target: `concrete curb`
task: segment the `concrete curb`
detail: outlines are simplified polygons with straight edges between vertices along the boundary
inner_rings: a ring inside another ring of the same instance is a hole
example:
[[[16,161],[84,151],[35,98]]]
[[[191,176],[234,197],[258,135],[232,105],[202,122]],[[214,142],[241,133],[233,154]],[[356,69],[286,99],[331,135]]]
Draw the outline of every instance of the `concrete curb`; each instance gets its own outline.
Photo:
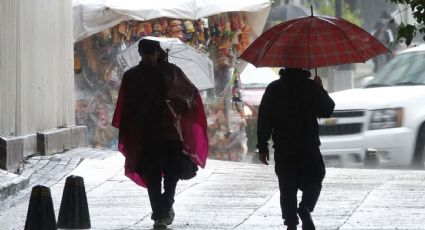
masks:
[[[0,201],[4,200],[10,196],[17,194],[20,191],[28,187],[29,183],[29,179],[25,177],[10,173],[6,171],[2,170],[0,170]]]
[[[65,152],[46,156],[38,155],[32,156],[24,160],[23,165],[23,169],[20,175],[14,174],[0,169],[0,201],[4,201],[9,197],[15,195],[31,186],[39,184],[50,186],[56,183],[77,167],[85,158],[90,159],[103,159],[112,155],[116,151],[108,150],[101,150],[83,147],[81,148],[74,148]]]

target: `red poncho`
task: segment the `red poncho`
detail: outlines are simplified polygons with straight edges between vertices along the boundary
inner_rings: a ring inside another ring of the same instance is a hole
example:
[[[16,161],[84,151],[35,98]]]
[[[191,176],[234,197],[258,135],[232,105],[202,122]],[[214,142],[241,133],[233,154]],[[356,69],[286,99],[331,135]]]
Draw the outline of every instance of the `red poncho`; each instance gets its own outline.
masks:
[[[132,68],[125,73],[120,87],[119,94],[112,122],[112,126],[119,128],[119,140],[118,149],[125,157],[125,175],[136,183],[141,186],[146,186],[145,180],[143,174],[143,164],[148,162],[141,162],[144,146],[158,144],[166,137],[176,135],[160,128],[165,123],[171,124],[176,121],[175,127],[179,134],[179,138],[183,143],[183,151],[189,155],[194,163],[195,163],[204,169],[208,152],[207,127],[206,118],[201,98],[197,89],[184,74],[181,69],[173,64],[167,63],[163,64],[160,68],[147,65],[142,63]],[[180,114],[178,104],[182,104],[182,102],[186,103],[188,109]],[[179,119],[170,120],[165,118],[173,115],[178,115]]]

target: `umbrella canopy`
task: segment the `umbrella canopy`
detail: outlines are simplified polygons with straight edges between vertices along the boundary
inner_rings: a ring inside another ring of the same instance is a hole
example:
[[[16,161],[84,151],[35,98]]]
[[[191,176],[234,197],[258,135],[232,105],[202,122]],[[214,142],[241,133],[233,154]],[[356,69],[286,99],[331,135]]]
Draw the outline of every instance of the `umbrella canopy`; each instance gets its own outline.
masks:
[[[382,43],[366,31],[359,27],[343,19],[329,16],[308,16],[287,21],[270,28],[254,41],[242,54],[240,58],[253,64],[258,67],[297,67],[309,69],[328,66],[352,63],[364,63],[369,59],[381,54],[389,51]]]
[[[148,39],[158,41],[162,49],[168,52],[168,58],[170,62],[175,64],[180,67],[185,74],[199,90],[203,90],[215,87],[213,64],[212,60],[204,54],[192,47],[182,42],[176,38],[161,38],[148,36],[141,39]],[[126,70],[133,66],[137,65],[141,59],[138,50],[138,42],[136,42],[121,53],[117,57],[118,62],[124,70]]]
[[[279,6],[272,8],[268,17],[267,21],[286,21],[292,19],[309,15],[309,10],[306,8],[301,6],[293,5],[279,5]]]

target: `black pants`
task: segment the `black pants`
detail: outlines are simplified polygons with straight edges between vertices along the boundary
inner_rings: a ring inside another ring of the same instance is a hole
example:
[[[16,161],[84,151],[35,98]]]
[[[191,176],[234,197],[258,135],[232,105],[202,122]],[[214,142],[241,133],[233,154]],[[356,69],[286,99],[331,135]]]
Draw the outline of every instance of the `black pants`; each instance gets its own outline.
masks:
[[[179,142],[170,141],[151,148],[146,154],[143,160],[149,164],[145,164],[144,175],[146,175],[148,193],[152,210],[152,214],[151,219],[156,220],[163,219],[172,207],[174,200],[175,192],[178,180],[179,180],[176,173],[176,165],[173,163],[176,155],[181,153],[182,149],[181,143]],[[164,179],[164,193],[161,192],[162,176]]]
[[[326,172],[325,167],[321,153],[318,147],[311,149],[302,149],[294,151],[283,150],[275,149],[275,171],[278,177],[280,193],[280,202],[282,213],[282,217],[285,221],[285,225],[298,225],[297,208],[297,193],[299,189],[303,192],[301,201],[298,205],[306,207],[311,211],[313,211],[320,195],[323,180]]]

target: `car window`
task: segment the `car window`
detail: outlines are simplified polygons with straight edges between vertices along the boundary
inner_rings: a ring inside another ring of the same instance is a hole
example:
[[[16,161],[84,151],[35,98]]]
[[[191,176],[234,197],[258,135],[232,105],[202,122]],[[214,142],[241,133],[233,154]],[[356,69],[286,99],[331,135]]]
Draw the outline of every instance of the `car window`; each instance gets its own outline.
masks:
[[[277,80],[280,76],[272,69],[274,68],[264,67],[256,68],[253,64],[248,64],[245,68],[240,75],[241,83],[242,83],[242,87],[246,89],[263,89],[267,87],[267,85],[273,81]]]
[[[390,62],[377,72],[375,78],[365,87],[382,86],[387,86],[410,85],[425,85],[425,52],[413,52],[401,54],[392,59]]]

